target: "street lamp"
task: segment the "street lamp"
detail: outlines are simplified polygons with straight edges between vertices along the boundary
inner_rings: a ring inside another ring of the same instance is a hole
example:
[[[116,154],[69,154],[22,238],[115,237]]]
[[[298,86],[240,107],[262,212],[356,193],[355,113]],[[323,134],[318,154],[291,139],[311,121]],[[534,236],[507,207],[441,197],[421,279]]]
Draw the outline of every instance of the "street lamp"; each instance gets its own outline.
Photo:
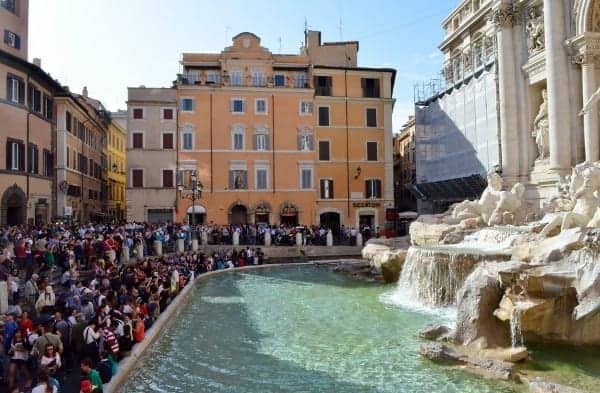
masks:
[[[192,213],[191,226],[194,228],[192,232],[192,239],[196,238],[195,224],[196,226],[195,220],[196,216],[195,207],[195,201],[201,198],[203,189],[203,185],[197,178],[197,172],[194,170],[191,175],[191,188],[188,193],[184,194],[185,189],[182,177],[177,187],[180,199],[190,199],[192,202]]]

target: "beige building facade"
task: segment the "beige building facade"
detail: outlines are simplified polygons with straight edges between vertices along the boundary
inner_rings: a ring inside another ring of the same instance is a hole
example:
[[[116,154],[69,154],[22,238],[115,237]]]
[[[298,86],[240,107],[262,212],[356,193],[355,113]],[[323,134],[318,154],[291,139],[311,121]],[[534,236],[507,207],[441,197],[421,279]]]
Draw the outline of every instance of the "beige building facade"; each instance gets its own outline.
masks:
[[[28,20],[29,0],[2,0],[0,3],[0,33],[2,37],[0,44],[0,50],[4,51],[8,53],[24,60],[28,60]]]
[[[108,176],[107,195],[108,203],[108,208],[107,212],[110,218],[119,221],[126,219],[126,152],[127,136],[125,130],[120,124],[118,120],[113,118],[111,113],[111,121],[108,128],[107,147],[107,157],[108,165],[107,170]]]
[[[127,132],[126,163],[127,167],[126,208],[128,221],[171,222],[175,219],[176,195],[177,141],[177,93],[175,89],[169,88],[150,88],[140,87],[128,89],[127,116]]]
[[[358,42],[322,43],[319,31],[306,31],[304,45],[297,55],[275,54],[260,45],[260,37],[248,32],[235,35],[231,46],[216,54],[184,53],[182,57],[183,72],[178,77],[179,127],[178,177],[187,189],[192,174],[195,170],[203,186],[202,197],[193,208],[189,199],[178,198],[177,221],[190,221],[193,213],[197,222],[224,224],[230,223],[321,224],[331,227],[368,225],[375,227],[385,224],[385,208],[393,208],[392,110],[394,101],[392,95],[395,71],[391,69],[363,68],[357,65]]]

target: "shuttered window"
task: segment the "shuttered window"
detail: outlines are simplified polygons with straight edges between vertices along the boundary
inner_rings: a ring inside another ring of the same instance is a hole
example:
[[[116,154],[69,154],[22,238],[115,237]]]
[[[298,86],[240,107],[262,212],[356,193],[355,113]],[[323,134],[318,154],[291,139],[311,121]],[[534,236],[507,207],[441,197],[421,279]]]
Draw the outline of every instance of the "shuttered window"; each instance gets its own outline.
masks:
[[[53,154],[49,151],[44,149],[43,153],[43,157],[44,167],[43,172],[44,176],[49,177],[53,176],[53,169],[54,171],[53,164],[54,166],[53,159]],[[68,163],[68,158],[67,161]]]
[[[366,111],[366,126],[369,127],[377,127],[377,112],[376,108],[367,108]]]
[[[245,101],[241,99],[232,99],[231,102],[231,109],[230,107],[231,112],[236,113],[244,113],[245,111]]]
[[[143,186],[143,169],[133,169],[132,172],[132,187],[137,188],[142,188]]]
[[[30,84],[29,87],[28,98],[28,102],[30,109],[36,112],[40,113],[42,110],[42,96],[41,91],[34,86],[35,85]]]
[[[134,132],[132,138],[133,148],[143,148],[143,133],[138,133]]]
[[[333,180],[329,179],[321,179],[320,182],[320,198],[323,199],[333,199],[334,197],[333,184]]]
[[[8,139],[6,145],[6,170],[25,171],[25,146],[23,142],[15,140]]]
[[[301,177],[300,188],[303,189],[311,189],[312,187],[312,168],[305,168],[301,169]]]
[[[378,160],[377,143],[378,142],[367,142],[367,161],[376,161]]]
[[[193,134],[190,132],[184,132],[183,135],[182,149],[185,150],[192,150],[193,148]]]
[[[298,150],[301,151],[310,151],[314,150],[313,145],[313,135],[309,134],[300,134],[302,135],[298,135]]]
[[[328,126],[330,125],[329,112],[329,107],[319,107],[318,110],[318,125],[321,126]]]
[[[247,189],[247,170],[229,170],[229,188],[233,190],[238,189]]]
[[[168,108],[164,108],[163,111],[163,119],[168,120],[172,120],[173,118],[173,109]]]
[[[27,162],[28,166],[27,171],[32,174],[38,174],[38,168],[39,170],[38,161],[39,161],[38,150],[37,146],[34,144],[29,144],[28,149],[28,157]]]
[[[65,116],[66,127],[67,131],[71,132],[72,128],[72,116],[70,112],[68,111],[66,111],[66,118]]]
[[[162,136],[163,142],[162,140],[163,145],[163,149],[173,149],[174,145],[173,140],[173,134],[171,133],[163,133]]]
[[[329,161],[330,159],[330,146],[329,141],[319,141],[319,160],[322,161]]]
[[[21,104],[21,105],[25,104],[25,83],[22,78],[17,77],[9,74],[7,77],[7,101],[17,104]]]
[[[267,150],[269,150],[269,136],[266,134],[255,134],[253,144],[254,150],[262,151]]]
[[[162,177],[163,175],[163,187],[166,188],[170,188],[174,187],[173,180],[173,170],[163,170]]]
[[[134,108],[133,111],[133,118],[136,119],[143,119],[144,117],[144,112],[143,108]]]
[[[366,198],[381,198],[381,180],[377,179],[370,179],[365,181],[365,192]]]
[[[267,173],[268,173],[267,169],[257,169],[256,172],[256,189],[263,190],[268,188],[267,183],[268,185],[267,178]]]

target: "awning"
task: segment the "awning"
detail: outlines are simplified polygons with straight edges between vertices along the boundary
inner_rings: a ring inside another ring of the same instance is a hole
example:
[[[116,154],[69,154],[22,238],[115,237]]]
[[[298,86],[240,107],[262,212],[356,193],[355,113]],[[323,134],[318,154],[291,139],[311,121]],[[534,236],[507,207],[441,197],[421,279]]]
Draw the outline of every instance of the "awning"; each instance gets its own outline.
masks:
[[[419,214],[416,212],[409,211],[405,212],[401,212],[397,215],[399,219],[415,219],[417,218]]]
[[[469,199],[475,199],[479,198],[484,190],[487,186],[487,182],[485,178],[480,175],[471,175],[471,176],[446,180],[428,183],[412,184],[407,187],[416,198],[424,200],[440,202],[457,202]]]
[[[206,213],[206,209],[202,206],[200,205],[194,205],[196,206],[191,206],[187,209],[187,213],[190,214],[194,213],[198,214],[202,214]]]

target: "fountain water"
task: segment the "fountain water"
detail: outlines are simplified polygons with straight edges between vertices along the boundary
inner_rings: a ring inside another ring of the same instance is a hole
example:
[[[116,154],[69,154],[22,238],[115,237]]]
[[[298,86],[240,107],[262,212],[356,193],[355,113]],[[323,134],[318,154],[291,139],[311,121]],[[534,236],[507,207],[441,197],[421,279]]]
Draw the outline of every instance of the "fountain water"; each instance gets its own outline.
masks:
[[[523,334],[521,328],[521,324],[522,310],[518,307],[514,307],[512,310],[512,314],[510,320],[510,324],[511,346],[515,348],[524,346],[524,339]]]

